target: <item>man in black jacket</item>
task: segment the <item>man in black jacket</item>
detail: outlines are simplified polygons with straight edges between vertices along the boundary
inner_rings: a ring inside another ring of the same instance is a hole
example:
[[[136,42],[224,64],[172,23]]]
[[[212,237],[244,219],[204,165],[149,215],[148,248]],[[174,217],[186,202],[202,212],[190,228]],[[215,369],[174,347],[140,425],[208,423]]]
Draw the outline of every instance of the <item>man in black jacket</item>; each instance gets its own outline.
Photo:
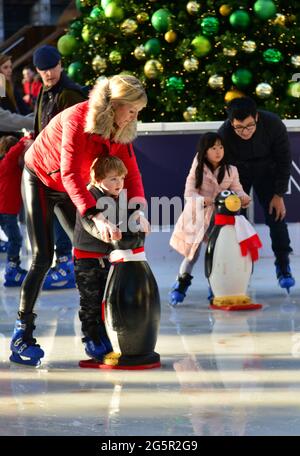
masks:
[[[36,136],[45,128],[52,118],[65,109],[86,99],[83,89],[66,75],[62,67],[60,54],[55,47],[48,45],[44,45],[36,49],[33,55],[33,63],[42,80],[43,84],[38,96],[36,106],[34,127]],[[56,216],[54,222],[55,247],[56,257],[56,266],[49,271],[45,279],[43,290],[50,290],[70,288],[75,288],[75,283],[74,268],[72,258],[72,244],[69,238],[61,226]]]
[[[283,197],[287,190],[291,168],[291,155],[289,141],[286,127],[276,114],[266,111],[257,110],[254,100],[248,97],[234,99],[229,105],[227,110],[228,118],[221,126],[219,132],[223,138],[229,161],[238,168],[241,183],[245,192],[249,194],[252,186],[263,209],[266,223],[269,227],[273,250],[275,257],[276,273],[281,287],[288,289],[296,283],[292,276],[289,264],[289,255],[292,250],[290,246],[290,241],[287,224],[285,220],[286,211]]]

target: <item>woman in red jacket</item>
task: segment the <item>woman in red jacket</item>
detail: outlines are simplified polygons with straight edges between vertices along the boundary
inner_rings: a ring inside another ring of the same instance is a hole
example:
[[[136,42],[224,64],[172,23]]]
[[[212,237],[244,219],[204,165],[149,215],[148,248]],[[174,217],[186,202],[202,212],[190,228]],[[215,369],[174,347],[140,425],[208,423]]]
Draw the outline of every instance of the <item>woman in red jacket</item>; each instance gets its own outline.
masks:
[[[134,197],[144,204],[144,193],[142,181],[131,142],[136,137],[136,126],[138,113],[147,104],[147,97],[141,82],[134,77],[126,75],[118,75],[100,79],[92,90],[88,101],[76,104],[55,116],[37,138],[25,155],[25,166],[23,174],[22,191],[28,232],[32,247],[32,263],[21,290],[20,306],[11,344],[11,361],[37,366],[44,353],[33,337],[35,313],[34,306],[46,274],[51,265],[54,251],[53,242],[53,217],[55,213],[72,240],[77,209],[82,216],[87,216],[93,220],[104,241],[117,240],[122,237],[118,228],[104,218],[96,207],[95,201],[86,186],[89,182],[90,168],[95,158],[103,154],[109,154],[119,157],[124,163],[128,171],[125,183],[128,200]],[[145,219],[140,221],[146,227],[147,223]]]

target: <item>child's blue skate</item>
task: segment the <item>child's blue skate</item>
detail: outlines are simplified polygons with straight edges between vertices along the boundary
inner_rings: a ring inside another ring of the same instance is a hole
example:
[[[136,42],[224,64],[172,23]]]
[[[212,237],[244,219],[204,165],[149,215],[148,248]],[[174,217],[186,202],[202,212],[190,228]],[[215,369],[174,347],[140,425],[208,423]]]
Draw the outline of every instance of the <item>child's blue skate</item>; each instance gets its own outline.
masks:
[[[295,284],[295,280],[291,273],[290,265],[288,264],[283,265],[277,264],[275,262],[276,269],[276,273],[278,281],[279,284],[281,288],[285,288],[287,291],[287,293],[290,293],[290,288],[294,286]]]
[[[179,303],[183,302],[184,299],[186,295],[187,290],[190,285],[193,278],[194,277],[187,273],[183,273],[183,274],[178,276],[176,281],[173,285],[170,292],[169,293],[169,304],[174,307]]]
[[[26,316],[26,320],[22,320],[20,319],[16,320],[15,326],[10,346],[12,353],[9,360],[15,363],[24,365],[37,367],[41,364],[41,360],[44,356],[44,352],[36,342],[36,339],[32,338],[32,333],[35,328],[33,324],[35,316],[33,313],[28,316]]]
[[[82,338],[82,341],[84,345],[86,354],[91,358],[97,361],[101,362],[103,359],[104,355],[113,351],[113,349],[110,342],[108,338],[104,336],[101,336],[100,342],[96,344],[90,337],[86,337]]]

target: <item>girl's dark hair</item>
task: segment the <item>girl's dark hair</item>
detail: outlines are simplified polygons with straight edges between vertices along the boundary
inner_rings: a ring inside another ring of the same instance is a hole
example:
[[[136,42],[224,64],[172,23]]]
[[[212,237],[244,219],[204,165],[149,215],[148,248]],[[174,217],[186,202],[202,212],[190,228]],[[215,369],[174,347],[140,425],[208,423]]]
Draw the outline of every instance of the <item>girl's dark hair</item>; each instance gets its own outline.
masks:
[[[209,132],[202,135],[198,143],[197,148],[197,160],[198,162],[195,174],[196,179],[195,188],[200,189],[202,185],[203,181],[203,175],[204,163],[214,173],[214,168],[207,158],[206,153],[209,148],[213,147],[218,140],[224,147],[223,141],[219,133]],[[220,163],[220,167],[219,172],[217,178],[219,185],[223,180],[225,173],[225,169],[230,175],[229,166],[226,161],[225,148],[224,151],[224,156]]]

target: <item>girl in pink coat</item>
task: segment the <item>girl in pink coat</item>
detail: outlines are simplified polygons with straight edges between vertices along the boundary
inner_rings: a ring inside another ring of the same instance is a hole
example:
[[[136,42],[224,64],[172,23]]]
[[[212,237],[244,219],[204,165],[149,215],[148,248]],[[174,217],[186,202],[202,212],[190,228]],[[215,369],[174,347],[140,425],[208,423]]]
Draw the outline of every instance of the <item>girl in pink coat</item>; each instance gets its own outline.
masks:
[[[226,189],[234,190],[241,199],[243,209],[249,205],[251,198],[244,192],[239,180],[238,172],[236,167],[226,163],[226,158],[224,154],[224,146],[221,138],[217,133],[209,132],[202,136],[197,148],[197,153],[194,159],[186,181],[185,191],[184,196],[186,201],[184,209],[177,222],[170,240],[170,245],[177,251],[184,256],[184,260],[182,261],[176,281],[169,294],[169,301],[170,305],[175,306],[184,300],[187,290],[191,283],[192,277],[191,273],[194,265],[199,257],[201,243],[209,227],[214,208],[214,199],[218,193]]]

